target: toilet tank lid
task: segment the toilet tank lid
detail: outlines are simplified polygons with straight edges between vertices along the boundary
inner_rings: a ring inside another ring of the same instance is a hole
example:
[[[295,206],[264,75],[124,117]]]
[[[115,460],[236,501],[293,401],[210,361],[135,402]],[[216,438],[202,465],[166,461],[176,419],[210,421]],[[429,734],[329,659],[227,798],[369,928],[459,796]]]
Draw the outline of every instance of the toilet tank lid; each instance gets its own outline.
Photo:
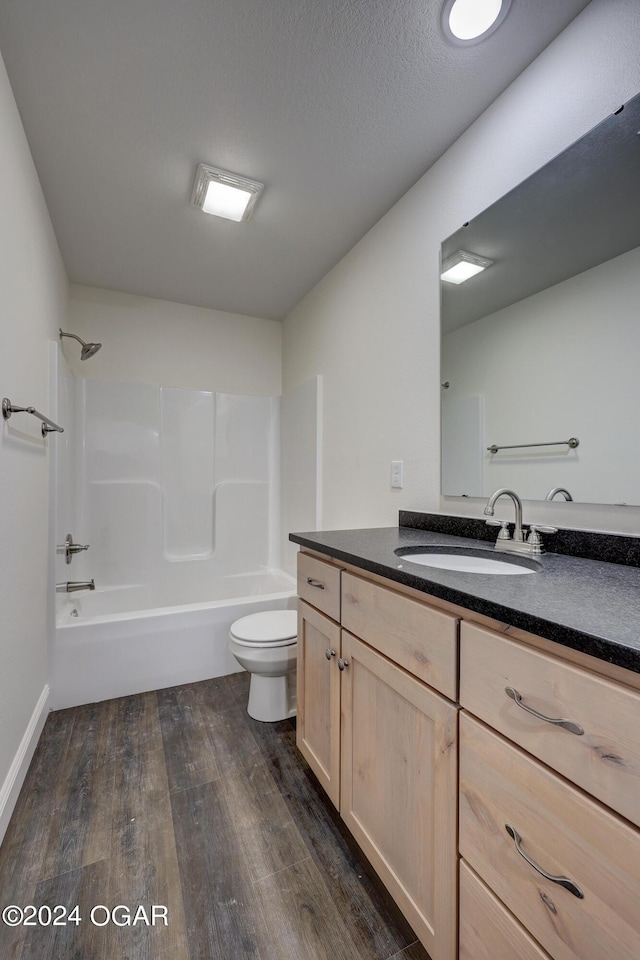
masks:
[[[255,642],[270,642],[295,638],[297,634],[297,614],[295,610],[273,610],[249,615],[239,619],[232,624],[230,630],[231,635],[240,640]]]

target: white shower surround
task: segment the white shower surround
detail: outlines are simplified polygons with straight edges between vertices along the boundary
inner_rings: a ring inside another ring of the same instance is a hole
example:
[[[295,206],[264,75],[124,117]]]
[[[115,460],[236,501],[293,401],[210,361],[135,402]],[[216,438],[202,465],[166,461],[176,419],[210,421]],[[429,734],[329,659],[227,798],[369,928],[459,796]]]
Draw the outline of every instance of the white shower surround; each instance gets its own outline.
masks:
[[[58,407],[67,410],[72,427],[58,453],[56,541],[59,545],[70,531],[76,542],[92,545],[67,565],[61,556],[56,557],[56,581],[96,579],[96,591],[57,594],[56,627],[51,660],[52,705],[56,709],[231,673],[241,669],[227,649],[229,627],[234,620],[260,610],[291,608],[295,605],[295,580],[280,569],[280,398],[246,396],[73,378],[58,358]],[[316,421],[308,425],[315,435]]]
[[[77,540],[92,543],[91,549],[73,562],[73,569],[94,578],[101,588],[141,583],[161,586],[163,597],[173,578],[185,578],[184,569],[204,585],[228,574],[251,572],[280,565],[277,532],[279,495],[279,398],[216,393],[87,379],[77,381],[76,400],[80,446],[76,451]],[[208,599],[206,594],[191,597],[189,602]]]

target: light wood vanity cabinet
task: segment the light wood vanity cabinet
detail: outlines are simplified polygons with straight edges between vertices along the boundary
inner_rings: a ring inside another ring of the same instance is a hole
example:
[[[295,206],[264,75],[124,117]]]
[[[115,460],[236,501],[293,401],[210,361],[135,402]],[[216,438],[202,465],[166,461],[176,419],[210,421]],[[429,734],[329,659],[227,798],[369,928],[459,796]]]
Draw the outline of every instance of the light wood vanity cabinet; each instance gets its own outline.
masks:
[[[341,568],[301,552],[298,556],[297,572],[298,608],[297,673],[298,694],[297,709],[297,745],[335,806],[339,808],[340,784],[340,677],[335,665],[341,654],[340,616],[341,598]]]
[[[640,695],[632,689],[473,624],[461,624],[461,675],[459,840],[463,871],[467,863],[553,960],[636,960],[640,955],[640,809],[639,761]],[[466,919],[461,911],[461,930]]]
[[[432,687],[437,682],[455,699],[457,691],[457,619],[401,594],[342,571],[342,626],[305,601],[317,595],[307,593],[299,604],[297,745],[338,808],[345,822],[434,960],[456,960],[457,946],[457,706]],[[300,553],[302,586],[306,586],[310,559],[315,562],[313,578],[320,579],[317,559]]]
[[[340,788],[340,675],[335,666],[335,659],[341,655],[340,626],[303,601],[299,599],[298,608],[297,671],[298,683],[297,722],[296,733],[297,745],[335,806],[339,808]]]
[[[638,960],[640,947],[640,683],[624,670],[611,673],[629,684],[598,675],[599,662],[556,646],[521,633],[518,641],[504,635],[506,628],[450,604],[428,601],[387,581],[301,554],[298,657],[298,744],[357,840],[432,957],[441,960]],[[330,599],[306,578],[332,584]],[[458,631],[460,646],[458,698]]]

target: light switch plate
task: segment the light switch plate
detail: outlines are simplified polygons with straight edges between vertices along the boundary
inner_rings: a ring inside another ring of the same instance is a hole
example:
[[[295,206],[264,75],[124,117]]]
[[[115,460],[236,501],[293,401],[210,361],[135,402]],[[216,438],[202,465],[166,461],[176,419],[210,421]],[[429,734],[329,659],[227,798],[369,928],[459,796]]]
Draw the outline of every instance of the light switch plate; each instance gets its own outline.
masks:
[[[391,488],[403,488],[403,461],[399,460],[391,461]]]

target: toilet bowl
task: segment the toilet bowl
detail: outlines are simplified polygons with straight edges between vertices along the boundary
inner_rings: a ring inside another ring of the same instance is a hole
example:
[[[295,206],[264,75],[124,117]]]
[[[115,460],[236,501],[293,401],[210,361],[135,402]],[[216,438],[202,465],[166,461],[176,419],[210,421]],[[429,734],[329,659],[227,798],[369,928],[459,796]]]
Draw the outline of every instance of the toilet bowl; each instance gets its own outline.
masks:
[[[251,675],[247,712],[253,719],[269,722],[283,720],[296,714],[297,615],[295,610],[276,610],[257,613],[239,619],[232,624],[229,633],[229,649],[236,659]]]

